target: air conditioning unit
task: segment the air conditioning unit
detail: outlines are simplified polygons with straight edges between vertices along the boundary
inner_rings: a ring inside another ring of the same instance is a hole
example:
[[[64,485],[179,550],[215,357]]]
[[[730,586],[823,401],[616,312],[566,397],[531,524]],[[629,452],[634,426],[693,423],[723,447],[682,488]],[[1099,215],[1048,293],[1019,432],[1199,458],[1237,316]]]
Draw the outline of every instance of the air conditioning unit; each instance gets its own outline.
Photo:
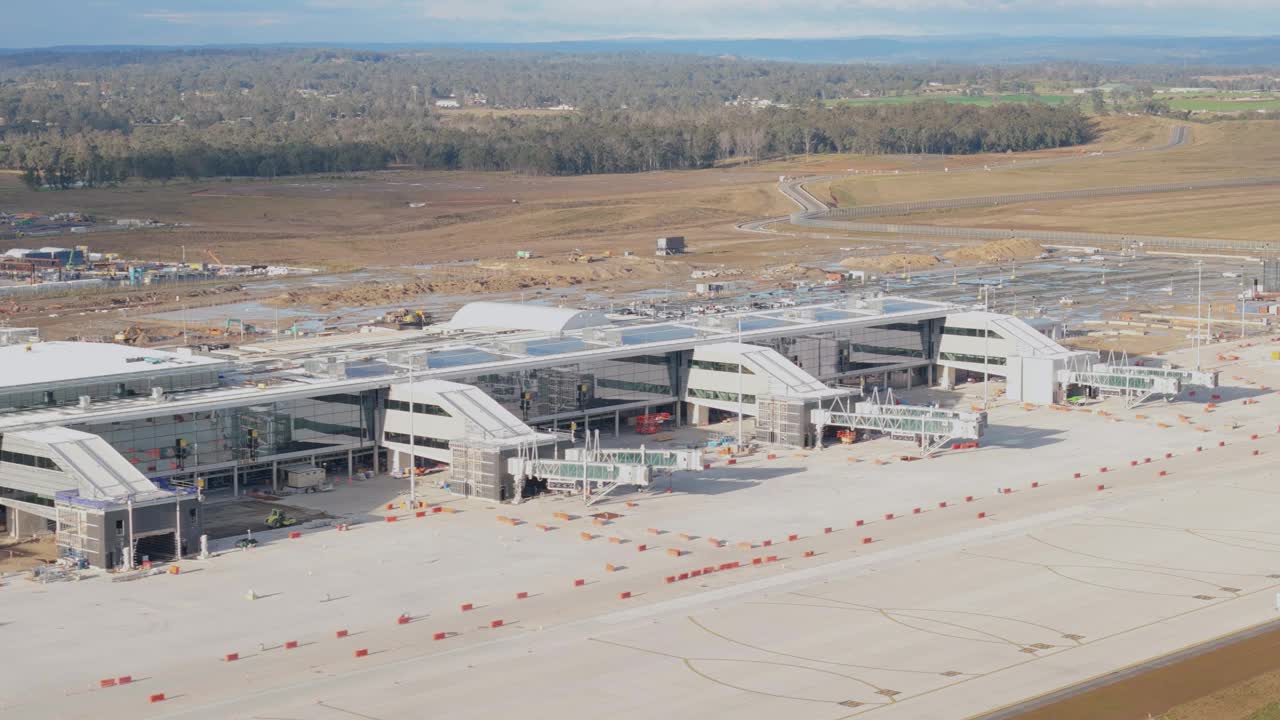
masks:
[[[89,409],[91,405],[92,400],[91,396],[87,395],[82,395],[78,397],[78,405],[80,409],[85,410]]]
[[[166,400],[164,387],[152,387],[150,396],[153,401],[158,403]]]

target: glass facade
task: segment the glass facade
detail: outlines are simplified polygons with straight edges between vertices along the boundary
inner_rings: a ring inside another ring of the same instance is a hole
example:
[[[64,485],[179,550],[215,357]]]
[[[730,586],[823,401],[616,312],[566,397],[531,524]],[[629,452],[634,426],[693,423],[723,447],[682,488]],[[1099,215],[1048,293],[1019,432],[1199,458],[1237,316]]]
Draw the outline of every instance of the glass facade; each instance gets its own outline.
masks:
[[[965,327],[943,326],[942,333],[948,335],[970,337],[989,337],[993,339],[1003,339],[1001,335],[993,330],[987,330],[983,328],[971,328]]]
[[[336,394],[303,399],[264,403],[234,408],[157,416],[141,420],[82,426],[84,431],[100,435],[142,472],[148,474],[179,472],[189,467],[232,462],[251,463],[281,454],[309,451],[320,453],[371,444],[377,404],[377,391],[367,391],[362,393]]]
[[[770,347],[815,377],[825,379],[867,372],[916,360],[922,365],[927,364],[933,352],[930,320],[913,323],[889,323],[881,325],[808,332],[802,335],[751,341]]]
[[[695,388],[689,388],[689,395],[692,397],[725,402],[731,402],[735,403],[739,402],[739,396],[737,393]],[[744,393],[740,395],[742,404],[755,404],[756,398],[753,394]]]
[[[939,358],[944,361],[961,362],[975,364],[1006,365],[1006,358],[998,356],[992,356],[986,357],[978,355],[950,352],[941,352]]]
[[[458,382],[476,386],[520,418],[527,421],[633,403],[663,404],[677,400],[679,352],[666,355],[647,355],[574,363],[547,368],[527,369],[457,378]]]

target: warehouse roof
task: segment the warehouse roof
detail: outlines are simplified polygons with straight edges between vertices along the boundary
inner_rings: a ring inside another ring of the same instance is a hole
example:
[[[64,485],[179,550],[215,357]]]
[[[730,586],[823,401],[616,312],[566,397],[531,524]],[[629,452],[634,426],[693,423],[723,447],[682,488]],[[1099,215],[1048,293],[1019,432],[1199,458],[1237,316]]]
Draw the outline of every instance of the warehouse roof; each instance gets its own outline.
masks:
[[[556,333],[609,324],[611,322],[603,312],[517,303],[506,303],[481,301],[466,304],[456,312],[449,322],[450,326],[460,329],[475,329],[486,328],[512,330],[527,330]]]

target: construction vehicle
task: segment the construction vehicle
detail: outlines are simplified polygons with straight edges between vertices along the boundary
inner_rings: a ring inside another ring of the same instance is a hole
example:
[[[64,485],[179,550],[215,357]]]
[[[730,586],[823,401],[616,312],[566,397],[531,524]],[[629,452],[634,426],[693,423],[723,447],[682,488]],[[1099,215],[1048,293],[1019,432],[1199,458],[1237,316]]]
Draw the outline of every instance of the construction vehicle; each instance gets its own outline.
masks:
[[[283,510],[276,508],[271,511],[267,517],[265,523],[269,528],[276,529],[284,527],[292,526],[298,523],[298,519],[289,517]]]
[[[421,310],[412,310],[404,308],[390,311],[383,314],[380,324],[393,325],[400,329],[406,329],[415,328],[420,329],[432,324],[434,320],[431,313]]]
[[[603,259],[593,255],[584,253],[579,249],[574,249],[569,254],[568,258],[571,263],[589,263]]]
[[[114,337],[115,342],[131,345],[135,345],[147,342],[150,339],[144,329],[136,325],[132,325],[125,329],[116,333]]]
[[[667,412],[648,414],[637,416],[635,423],[635,432],[638,434],[656,434],[659,429],[659,425],[671,419],[671,414]]]

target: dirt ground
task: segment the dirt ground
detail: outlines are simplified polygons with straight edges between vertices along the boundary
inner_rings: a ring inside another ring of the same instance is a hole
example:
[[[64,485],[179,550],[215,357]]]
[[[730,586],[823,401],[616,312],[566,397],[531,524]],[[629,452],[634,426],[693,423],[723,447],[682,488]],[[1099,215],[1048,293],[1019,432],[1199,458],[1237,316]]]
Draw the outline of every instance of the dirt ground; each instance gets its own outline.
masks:
[[[390,171],[319,177],[128,184],[122,187],[33,193],[22,186],[17,175],[0,175],[0,209],[46,212],[77,210],[107,218],[130,217],[153,218],[174,227],[95,234],[88,237],[93,250],[118,252],[131,257],[178,259],[185,245],[189,256],[204,257],[208,249],[227,262],[261,262],[341,268],[376,266],[398,267],[473,259],[513,258],[516,250],[527,249],[549,256],[579,248],[586,252],[652,255],[656,236],[684,234],[698,254],[714,262],[768,262],[762,257],[778,250],[775,240],[745,237],[733,228],[741,220],[789,213],[794,207],[774,189],[779,175],[878,170],[931,171],[1009,160],[1006,156],[869,156],[829,155],[791,158],[762,164],[704,170],[570,177],[537,177],[502,173]],[[1100,140],[1088,146],[1021,154],[1017,158],[1070,156],[1163,141],[1167,128],[1146,118],[1114,118],[1104,121]],[[926,176],[907,175],[910,193]]]
[[[1160,720],[1246,720],[1252,713],[1280,699],[1280,630],[1269,633],[1121,681],[1018,716],[1018,720],[1135,720],[1154,717]]]
[[[7,539],[0,539],[0,574],[22,571],[57,560],[57,548],[52,536],[33,540],[26,540],[18,541]]]
[[[973,181],[992,182],[997,175],[1018,187],[1020,171],[946,176],[942,169],[1009,160],[1015,156],[868,156],[830,155],[706,170],[574,177],[535,177],[501,173],[391,171],[324,177],[131,184],[122,187],[32,193],[13,174],[0,174],[0,209],[42,211],[79,210],[100,216],[153,218],[173,226],[159,229],[97,233],[85,237],[93,250],[154,259],[205,258],[207,249],[226,262],[285,263],[342,272],[367,267],[382,280],[374,285],[354,280],[344,287],[256,289],[252,283],[217,288],[222,297],[168,296],[122,298],[87,295],[74,301],[56,298],[1,303],[0,318],[14,325],[37,325],[47,338],[107,338],[135,323],[145,327],[154,341],[172,341],[182,333],[176,322],[137,318],[144,314],[250,301],[323,313],[336,308],[399,306],[424,295],[463,299],[474,294],[530,291],[534,297],[554,287],[607,296],[658,287],[692,291],[691,270],[712,269],[767,287],[803,279],[822,281],[821,267],[850,256],[849,238],[805,232],[790,236],[740,232],[735,224],[749,219],[782,215],[795,209],[775,188],[778,176],[871,170],[925,171],[896,178],[861,178],[849,182],[897,181],[914,198],[965,177],[958,194],[974,194]],[[1015,159],[1079,155],[1154,144],[1168,138],[1169,123],[1149,118],[1104,118],[1100,140],[1089,146],[1016,155]],[[928,242],[918,249],[872,240],[859,265],[878,273],[900,268],[900,258],[876,258],[886,250],[941,259],[955,244]],[[1054,179],[1062,172],[1084,184],[1115,184],[1101,157],[1086,162],[1055,165],[1043,172]],[[691,253],[678,259],[655,260],[655,237],[684,234]],[[1211,146],[1229,135],[1216,126],[1195,126],[1195,141]],[[600,262],[571,266],[566,258],[574,251],[608,258]],[[217,327],[189,329],[197,341],[219,339]],[[533,250],[537,260],[516,262],[517,250]],[[956,257],[958,265],[993,259]],[[39,238],[40,244],[60,244],[61,238]],[[1153,164],[1154,155],[1130,162]]]
[[[1080,231],[1216,237],[1249,240],[1269,240],[1275,238],[1275,228],[1280,222],[1280,194],[1274,186],[1265,187],[1128,197],[1097,198],[1021,204],[990,208],[938,211],[901,216],[886,216],[878,222],[927,224],[948,226]]]

